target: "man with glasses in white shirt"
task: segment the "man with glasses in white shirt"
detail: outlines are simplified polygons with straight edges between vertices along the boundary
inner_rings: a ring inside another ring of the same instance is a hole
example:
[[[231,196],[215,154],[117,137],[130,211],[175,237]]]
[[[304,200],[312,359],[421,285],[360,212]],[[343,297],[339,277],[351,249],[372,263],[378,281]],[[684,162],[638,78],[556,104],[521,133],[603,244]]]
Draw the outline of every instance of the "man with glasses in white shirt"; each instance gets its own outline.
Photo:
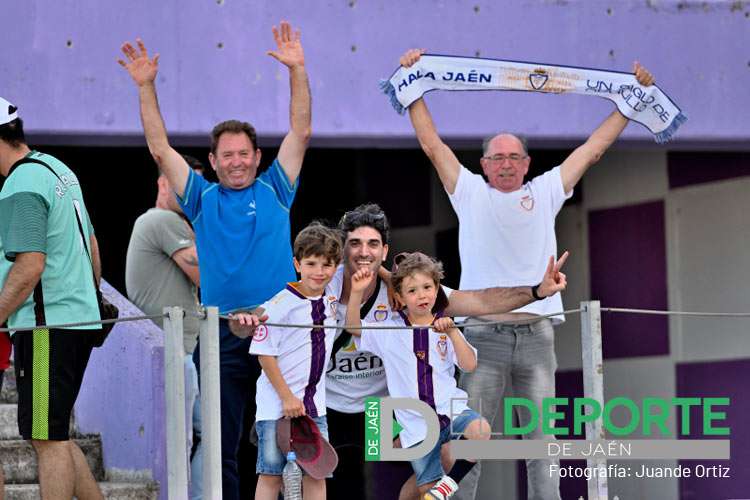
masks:
[[[517,135],[503,132],[488,138],[483,142],[482,171],[487,180],[465,168],[439,136],[424,100],[420,98],[409,107],[409,115],[422,149],[434,165],[459,220],[459,250],[462,270],[460,288],[466,290],[495,286],[533,285],[543,273],[550,255],[557,255],[555,219],[564,202],[572,196],[573,189],[588,168],[596,163],[626,127],[628,120],[615,109],[581,146],[576,149],[558,166],[523,184],[531,162],[525,139]],[[530,322],[537,317],[563,311],[560,293],[503,314],[472,318],[472,322],[508,321],[512,324],[466,328],[466,338],[478,351],[478,368],[472,373],[462,374],[460,384],[475,404],[480,400],[482,414],[492,425],[507,386],[512,388],[514,396],[530,399],[540,406],[544,398],[555,397],[555,361],[553,325],[564,322],[563,314]],[[559,499],[559,477],[549,473],[552,460],[530,459],[526,461],[529,499]],[[462,482],[457,498],[474,499],[480,471],[480,464],[472,470]],[[647,87],[655,82],[652,75],[636,62],[633,70],[639,83]],[[408,67],[416,63],[424,52],[419,49],[411,49],[400,58],[401,66]],[[523,437],[530,439],[555,439],[544,435],[539,425],[535,431]],[[531,419],[528,410],[520,407],[517,415],[522,426]]]

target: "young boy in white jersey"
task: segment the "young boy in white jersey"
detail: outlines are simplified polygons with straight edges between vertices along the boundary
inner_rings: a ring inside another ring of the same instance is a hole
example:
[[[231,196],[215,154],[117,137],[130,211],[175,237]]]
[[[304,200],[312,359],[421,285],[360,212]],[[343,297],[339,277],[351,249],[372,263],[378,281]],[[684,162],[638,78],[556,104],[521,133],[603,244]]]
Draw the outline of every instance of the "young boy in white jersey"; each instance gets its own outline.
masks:
[[[338,231],[313,222],[298,234],[294,243],[294,264],[301,280],[290,284],[263,305],[264,317],[260,318],[255,314],[235,314],[230,326],[235,334],[245,336],[254,331],[249,352],[258,356],[263,371],[257,382],[256,401],[256,429],[258,436],[258,454],[256,472],[259,476],[256,489],[256,500],[277,500],[282,484],[282,473],[286,458],[277,444],[276,428],[279,418],[291,418],[306,415],[312,418],[323,436],[328,439],[325,396],[325,368],[331,352],[336,328],[282,328],[262,325],[261,320],[276,323],[336,326],[335,304],[338,298],[327,288],[342,257],[341,237]],[[303,479],[304,498],[317,500],[326,498],[325,480],[305,475]]]
[[[447,476],[441,464],[440,454],[441,446],[452,438],[452,434],[462,434],[465,439],[490,439],[490,428],[486,420],[466,405],[467,394],[458,388],[454,377],[455,365],[465,371],[473,371],[477,363],[476,351],[466,340],[451,318],[441,316],[449,301],[440,288],[440,281],[443,276],[441,264],[421,253],[398,255],[394,261],[397,266],[391,278],[393,289],[406,308],[382,323],[393,325],[393,330],[349,330],[357,337],[358,349],[373,352],[383,359],[390,397],[403,397],[418,398],[432,407],[438,415],[441,428],[440,440],[429,454],[411,462],[420,494],[425,499],[446,500],[458,490],[458,482],[474,467],[474,462],[457,459]],[[347,326],[367,326],[367,322],[362,322],[358,312],[363,292],[375,276],[365,267],[353,275],[346,321]],[[396,418],[403,429],[400,435],[401,445],[406,448],[416,445],[425,438],[426,428],[423,419],[414,412],[396,409]]]

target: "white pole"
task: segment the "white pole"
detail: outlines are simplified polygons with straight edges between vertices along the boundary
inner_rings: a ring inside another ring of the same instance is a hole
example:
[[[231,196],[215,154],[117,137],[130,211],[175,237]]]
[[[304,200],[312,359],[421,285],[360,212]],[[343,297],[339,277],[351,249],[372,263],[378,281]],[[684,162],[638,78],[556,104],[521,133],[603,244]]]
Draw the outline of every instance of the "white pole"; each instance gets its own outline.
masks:
[[[581,305],[581,320],[584,396],[596,400],[604,409],[603,382],[603,368],[600,301],[583,301]],[[588,481],[588,500],[608,500],[608,488],[606,475],[594,474]],[[602,440],[606,438],[601,418],[585,424],[587,440]],[[587,459],[587,467],[591,470],[595,467],[602,466],[606,467],[606,460],[601,458]]]
[[[203,461],[202,479],[203,496],[204,500],[222,500],[222,486],[220,392],[219,328],[218,307],[206,307],[206,317],[200,321],[199,343],[200,347],[200,378],[201,382],[200,397],[202,426],[201,433],[201,442]]]
[[[178,307],[167,307],[163,310],[167,316],[164,321],[165,385],[166,407],[167,479],[167,496],[169,500],[181,500],[188,497],[188,478],[186,425],[185,416],[185,391],[183,333],[183,320],[184,310]]]

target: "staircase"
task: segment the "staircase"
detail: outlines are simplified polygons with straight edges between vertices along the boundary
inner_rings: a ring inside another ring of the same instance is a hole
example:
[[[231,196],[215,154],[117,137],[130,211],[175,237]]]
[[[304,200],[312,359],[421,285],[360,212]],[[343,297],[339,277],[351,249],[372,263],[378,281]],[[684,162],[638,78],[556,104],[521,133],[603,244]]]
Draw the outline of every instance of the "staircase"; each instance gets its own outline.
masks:
[[[18,433],[17,418],[17,397],[14,371],[12,367],[5,371],[2,391],[0,395],[0,459],[5,475],[5,500],[28,500],[40,498],[38,481],[36,456],[30,442],[24,441]],[[108,482],[102,459],[102,447],[101,438],[97,435],[82,436],[75,432],[74,422],[71,422],[71,436],[81,448],[105,498],[116,500],[156,500],[158,495],[158,485],[154,482]]]

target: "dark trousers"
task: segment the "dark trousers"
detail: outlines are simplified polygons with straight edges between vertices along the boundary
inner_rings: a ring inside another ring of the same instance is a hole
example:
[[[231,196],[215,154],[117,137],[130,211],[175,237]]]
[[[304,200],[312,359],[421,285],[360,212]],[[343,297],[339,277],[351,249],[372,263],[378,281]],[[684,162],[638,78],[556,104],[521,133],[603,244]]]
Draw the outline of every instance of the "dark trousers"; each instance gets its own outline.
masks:
[[[255,401],[256,385],[261,369],[256,356],[249,356],[250,338],[240,339],[234,336],[229,330],[227,321],[222,319],[220,323],[220,384],[222,455],[222,478],[223,500],[239,500],[243,498],[253,498],[257,476],[255,472],[257,449],[252,446],[243,446],[242,463],[237,460],[244,429],[254,422],[256,407]],[[200,376],[200,343],[194,351],[194,359]]]

